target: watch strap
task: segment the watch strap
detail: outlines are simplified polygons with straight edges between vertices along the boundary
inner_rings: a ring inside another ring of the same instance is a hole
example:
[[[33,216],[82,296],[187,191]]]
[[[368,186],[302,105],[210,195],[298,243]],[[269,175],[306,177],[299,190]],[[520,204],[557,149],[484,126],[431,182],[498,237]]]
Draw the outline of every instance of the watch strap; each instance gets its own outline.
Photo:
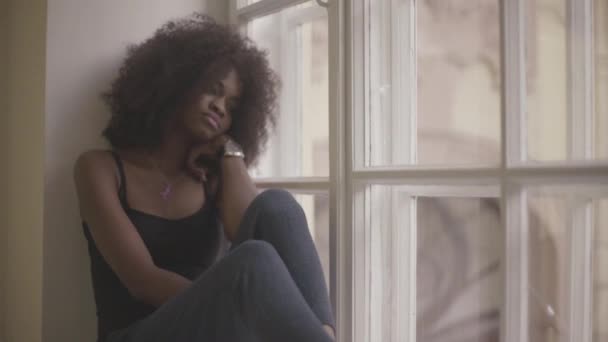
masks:
[[[243,160],[245,156],[243,152],[241,147],[233,140],[229,138],[224,145],[224,149],[223,156],[226,157],[236,157],[243,158]]]

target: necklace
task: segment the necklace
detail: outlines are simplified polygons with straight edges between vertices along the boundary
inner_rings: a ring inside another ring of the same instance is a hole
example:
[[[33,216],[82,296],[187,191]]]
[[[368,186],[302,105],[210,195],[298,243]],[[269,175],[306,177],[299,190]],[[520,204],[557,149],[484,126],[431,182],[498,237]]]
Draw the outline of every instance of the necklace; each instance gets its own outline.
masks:
[[[148,157],[152,162],[156,170],[160,173],[163,178],[163,190],[159,192],[160,196],[164,201],[168,201],[171,195],[175,182],[181,178],[181,174],[177,176],[171,181],[162,170],[158,164],[157,160],[153,158],[149,155]]]

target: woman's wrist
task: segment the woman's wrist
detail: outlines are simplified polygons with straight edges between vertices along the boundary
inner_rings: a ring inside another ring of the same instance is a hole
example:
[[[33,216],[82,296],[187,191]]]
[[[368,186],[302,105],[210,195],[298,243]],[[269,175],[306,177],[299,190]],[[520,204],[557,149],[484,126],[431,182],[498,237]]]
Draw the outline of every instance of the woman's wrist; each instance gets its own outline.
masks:
[[[222,172],[227,171],[229,172],[236,169],[241,169],[245,171],[246,173],[246,166],[243,158],[231,156],[222,156],[220,159],[220,167],[222,171]]]
[[[226,135],[226,139],[223,145],[223,147],[220,156],[224,158],[237,158],[244,159],[245,157],[242,147],[231,138],[227,136]]]

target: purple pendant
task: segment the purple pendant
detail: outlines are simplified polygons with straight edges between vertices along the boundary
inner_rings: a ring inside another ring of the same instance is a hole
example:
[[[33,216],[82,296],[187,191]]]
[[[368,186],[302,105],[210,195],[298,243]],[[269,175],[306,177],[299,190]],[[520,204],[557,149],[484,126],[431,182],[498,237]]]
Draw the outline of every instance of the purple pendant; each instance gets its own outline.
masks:
[[[163,191],[160,192],[161,198],[166,201],[169,197],[172,190],[171,184],[166,184],[166,185]]]

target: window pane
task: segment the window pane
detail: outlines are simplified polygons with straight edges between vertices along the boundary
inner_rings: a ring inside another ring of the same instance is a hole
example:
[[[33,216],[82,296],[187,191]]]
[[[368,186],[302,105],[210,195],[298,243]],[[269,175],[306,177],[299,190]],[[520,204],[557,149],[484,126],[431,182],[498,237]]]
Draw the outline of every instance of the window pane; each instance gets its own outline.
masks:
[[[499,331],[502,299],[501,270],[502,233],[500,228],[498,199],[458,198],[418,198],[417,203],[418,226],[417,313],[417,342],[432,342],[436,341],[449,342],[467,341],[472,342],[487,342],[498,341],[500,337]]]
[[[279,120],[275,131],[269,142],[267,150],[253,174],[260,177],[329,176],[328,133],[328,31],[326,10],[309,2],[251,21],[248,27],[248,33],[253,40],[267,51],[271,66],[277,71],[282,83],[279,105]]]
[[[608,159],[608,96],[604,95],[608,93],[608,0],[595,0],[595,6],[594,10],[595,14],[595,66],[596,70],[595,74],[596,88],[595,94],[596,106],[595,143],[596,148],[595,155],[597,159]]]
[[[300,194],[294,193],[294,197],[302,207],[305,213],[311,234],[320,258],[327,285],[329,286],[330,274],[330,248],[329,225],[329,198],[328,194]]]
[[[416,0],[416,50],[415,61],[408,60],[411,56],[409,46],[414,44],[408,27],[410,8],[407,1],[399,2],[380,0],[369,2],[369,37],[366,41],[365,58],[369,60],[369,69],[366,73],[367,96],[366,149],[370,153],[364,165],[396,165],[403,164],[436,165],[440,164],[461,165],[481,164],[496,165],[500,160],[500,120],[501,102],[500,23],[498,0]]]
[[[500,63],[500,33],[499,0],[425,0],[418,2],[417,22],[418,34],[417,58],[418,86],[417,94],[418,106],[418,151],[417,158],[419,164],[443,164],[447,161],[456,164],[498,164],[500,159],[501,68]],[[449,158],[455,153],[459,154],[456,161]]]
[[[532,161],[551,161],[585,159],[585,155],[571,155],[571,136],[577,134],[569,122],[571,114],[582,123],[585,115],[576,110],[570,114],[570,101],[569,74],[571,69],[582,67],[570,63],[569,50],[575,42],[569,43],[569,27],[568,8],[570,1],[564,0],[538,0],[526,2],[526,56],[527,118],[528,158]],[[589,154],[591,159],[608,159],[608,101],[604,95],[608,92],[608,0],[592,0],[594,17],[589,19],[594,21],[593,38],[593,69],[594,84],[590,85],[594,91],[595,105],[589,139],[593,151]],[[573,38],[580,41],[585,40],[582,34]],[[583,0],[574,4],[584,5]]]
[[[608,208],[607,189],[595,187],[581,190],[577,189],[543,188],[533,190],[528,199],[529,247],[528,245],[529,271],[528,305],[529,313],[529,341],[554,342],[568,341],[573,329],[580,332],[581,327],[574,327],[582,311],[586,310],[581,289],[570,288],[573,283],[580,287],[583,277],[591,276],[590,308],[593,342],[608,342],[608,327],[605,323],[608,307]],[[587,265],[583,255],[575,251],[583,249],[588,242],[593,250],[586,250],[591,256],[591,265]],[[583,221],[577,220],[577,216],[584,212],[585,208],[590,208],[589,226]],[[591,241],[585,242],[586,231],[590,231]]]
[[[526,30],[527,100],[528,132],[528,159],[533,160],[561,160],[566,159],[568,151],[567,140],[567,115],[568,103],[567,80],[568,67],[567,54],[566,0],[538,0],[527,2]]]
[[[553,196],[537,195],[529,198],[528,202],[529,208],[529,290],[528,296],[529,322],[529,340],[541,342],[556,342],[561,341],[568,336],[567,330],[569,326],[568,302],[570,297],[569,278],[569,238],[568,234],[571,208],[566,199]]]
[[[594,246],[593,263],[594,267],[593,296],[594,309],[593,332],[593,342],[608,342],[608,325],[605,318],[608,317],[608,200],[604,199],[596,203],[595,211],[596,216],[594,234]]]
[[[464,198],[415,197],[398,186],[372,185],[365,190],[364,205],[365,218],[357,220],[357,236],[355,240],[355,299],[355,335],[359,342],[378,341],[397,342],[409,340],[407,325],[409,317],[416,316],[416,342],[458,342],[462,341],[491,342],[498,340],[501,315],[502,292],[502,254],[503,234],[500,225],[498,199]],[[408,236],[415,237],[414,243],[417,247],[416,274],[409,274],[410,247]],[[415,307],[409,306],[407,288],[412,285],[416,294],[416,303]],[[408,223],[413,217],[417,227],[413,234]]]

